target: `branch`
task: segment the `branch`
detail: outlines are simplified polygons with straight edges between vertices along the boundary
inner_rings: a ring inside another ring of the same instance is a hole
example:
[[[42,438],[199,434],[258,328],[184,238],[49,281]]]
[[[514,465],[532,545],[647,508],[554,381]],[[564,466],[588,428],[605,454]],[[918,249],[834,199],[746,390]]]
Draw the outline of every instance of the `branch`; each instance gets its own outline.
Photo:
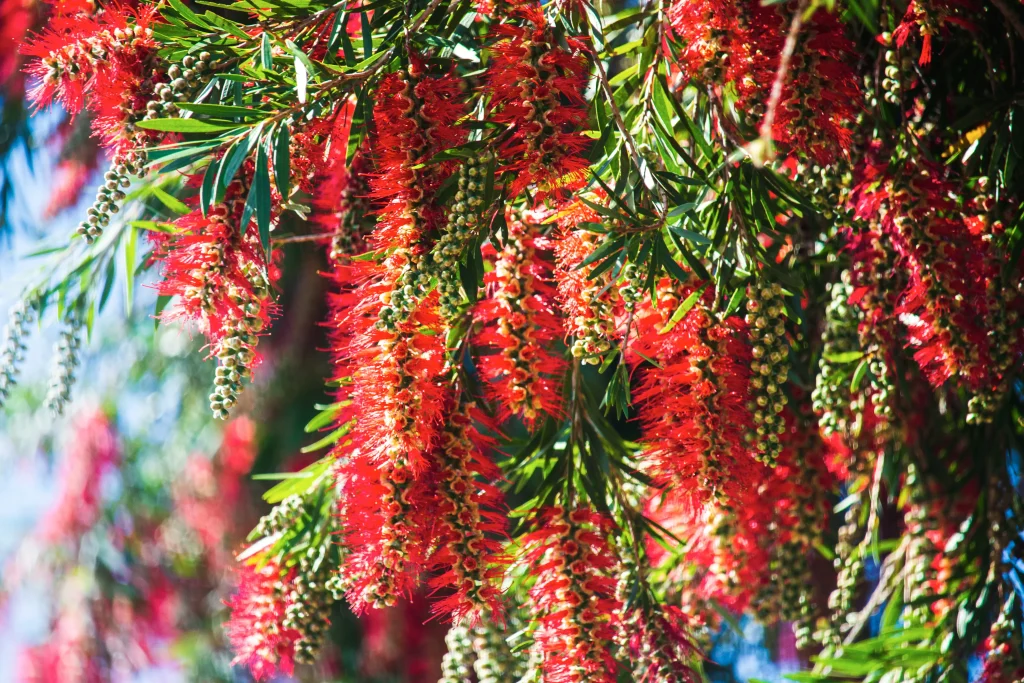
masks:
[[[1024,24],[1014,10],[1003,0],[992,0],[992,4],[1001,12],[1009,23],[1020,37],[1024,39]]]

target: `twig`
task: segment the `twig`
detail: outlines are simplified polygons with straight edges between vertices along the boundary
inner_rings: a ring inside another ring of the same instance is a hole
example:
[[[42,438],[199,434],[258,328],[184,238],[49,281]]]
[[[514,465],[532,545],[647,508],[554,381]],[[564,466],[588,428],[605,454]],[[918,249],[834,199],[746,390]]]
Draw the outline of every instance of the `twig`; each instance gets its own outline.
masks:
[[[992,4],[1001,12],[1009,23],[1020,37],[1024,39],[1024,23],[1012,8],[1003,0],[992,0]]]
[[[780,58],[779,64],[772,87],[765,115],[759,129],[759,135],[762,141],[766,143],[769,151],[768,158],[772,158],[772,130],[777,110],[781,100],[791,61],[796,49],[799,35],[802,26],[807,5],[807,0],[801,0],[795,11]]]
[[[902,558],[906,551],[908,545],[909,537],[905,537],[901,542],[899,547],[884,560],[878,586],[863,609],[857,613],[858,617],[843,641],[844,645],[852,644],[877,608],[890,596],[894,588],[890,583],[893,576],[896,572],[897,561]]]
[[[335,233],[323,233],[325,234],[293,235],[283,236],[271,239],[271,243],[275,245],[280,244],[308,242],[326,241],[335,237]]]

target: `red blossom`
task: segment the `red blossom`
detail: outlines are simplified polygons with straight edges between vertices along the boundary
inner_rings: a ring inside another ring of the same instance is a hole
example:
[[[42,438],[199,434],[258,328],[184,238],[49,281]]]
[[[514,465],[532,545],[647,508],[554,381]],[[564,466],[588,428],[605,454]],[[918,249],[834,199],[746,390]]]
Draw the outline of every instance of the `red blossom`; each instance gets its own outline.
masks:
[[[520,0],[508,11],[507,18],[494,29],[497,40],[492,47],[493,57],[486,76],[490,98],[489,119],[508,127],[511,133],[496,150],[499,162],[498,172],[507,174],[510,179],[509,196],[517,196],[530,185],[537,185],[537,198],[578,188],[585,182],[589,164],[583,156],[590,140],[581,133],[587,121],[587,106],[584,95],[589,77],[586,55],[587,45],[578,38],[566,37],[567,49],[558,44],[548,26],[541,5],[529,0]]]
[[[507,560],[503,552],[502,539],[506,528],[503,496],[496,484],[501,478],[501,471],[486,455],[493,447],[492,440],[482,435],[476,425],[481,424],[493,432],[494,428],[483,412],[464,400],[449,416],[441,444],[437,451],[439,510],[442,527],[430,565],[442,573],[431,581],[431,586],[452,591],[432,606],[435,613],[450,614],[455,622],[466,620],[470,625],[484,615],[492,622],[502,616],[501,585]]]
[[[524,536],[525,558],[535,582],[529,592],[529,606],[537,625],[533,646],[539,658],[544,680],[553,683],[615,683],[618,667],[612,655],[612,641],[615,635],[613,619],[619,608],[615,595],[616,580],[611,575],[618,562],[607,542],[611,521],[588,509],[567,510],[560,508],[550,508],[537,514],[537,530]]]
[[[333,273],[340,291],[330,296],[332,315],[330,323],[336,377],[343,384],[338,398],[351,402],[338,413],[337,425],[352,424],[351,437],[335,449],[345,500],[345,543],[352,551],[345,570],[352,580],[350,600],[356,610],[393,603],[416,585],[434,534],[434,492],[423,477],[431,465],[430,455],[442,441],[442,423],[447,392],[441,378],[444,370],[444,338],[431,331],[440,329],[442,323],[436,311],[436,295],[421,303],[408,322],[391,331],[378,323],[382,301],[394,288],[394,277],[383,263],[362,262],[339,265]]]
[[[238,570],[236,591],[226,603],[230,610],[230,618],[224,627],[236,656],[232,663],[247,665],[256,681],[268,680],[279,674],[290,676],[294,670],[295,645],[300,636],[298,632],[283,626],[288,604],[290,573],[284,574],[274,558],[256,558],[256,560],[241,565]]]
[[[508,223],[508,241],[494,257],[494,269],[485,275],[488,296],[476,306],[475,318],[482,328],[475,340],[477,345],[490,351],[479,359],[481,374],[488,380],[488,390],[504,419],[514,414],[531,426],[544,414],[558,416],[562,414],[561,399],[562,376],[566,364],[563,356],[552,348],[563,333],[562,325],[555,308],[555,290],[551,283],[550,242],[539,235],[538,217],[527,216],[520,220],[512,218]]]
[[[698,284],[682,286],[665,279],[658,285],[657,305],[645,301],[636,314],[637,335],[628,360],[636,365],[653,358],[661,367],[645,367],[634,394],[643,428],[644,460],[658,480],[682,487],[698,502],[714,497],[728,501],[755,485],[759,469],[744,436],[753,421],[747,406],[749,399],[751,354],[744,320],[735,315],[721,320],[709,310],[711,290],[704,287],[703,302],[698,301],[680,322],[668,323],[680,304],[699,288]]]
[[[72,429],[74,437],[68,444],[63,463],[56,503],[42,522],[41,534],[48,542],[77,538],[95,523],[100,513],[102,480],[105,475],[114,471],[120,462],[121,454],[116,435],[108,418],[101,411],[95,410],[83,414],[75,420]]]
[[[158,7],[149,5],[136,9],[124,6],[113,5],[93,14],[81,13],[53,18],[45,30],[23,46],[23,53],[38,58],[27,69],[38,81],[29,93],[30,99],[38,106],[46,106],[56,99],[73,115],[87,106],[101,118],[113,118],[120,124],[125,117],[119,110],[126,95],[131,97],[146,76],[144,62],[157,47],[151,28],[158,15]]]

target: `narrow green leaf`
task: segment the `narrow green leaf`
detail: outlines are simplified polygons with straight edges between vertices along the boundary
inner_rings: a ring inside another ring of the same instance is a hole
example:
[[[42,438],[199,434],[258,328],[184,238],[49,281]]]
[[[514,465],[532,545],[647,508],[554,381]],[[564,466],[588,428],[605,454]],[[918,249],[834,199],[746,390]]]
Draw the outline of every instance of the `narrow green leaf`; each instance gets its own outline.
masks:
[[[269,33],[264,32],[261,37],[261,65],[264,69],[269,71],[273,69],[273,62],[271,38]]]
[[[270,260],[271,245],[270,238],[271,196],[267,151],[265,146],[260,145],[258,153],[254,180],[252,189],[255,193],[256,216],[260,240],[266,254],[268,264]]]
[[[703,293],[708,285],[706,282],[703,286],[693,292],[681,303],[673,314],[668,322],[659,332],[659,334],[665,334],[673,329],[687,314],[692,309]]]
[[[127,229],[128,233],[128,237],[125,241],[124,255],[125,279],[125,292],[126,314],[130,315],[133,307],[134,283],[134,266],[136,258],[138,235],[138,230],[130,225]]]
[[[274,178],[276,186],[282,198],[287,199],[290,193],[290,134],[287,125],[281,125],[278,129],[274,139],[273,162]]]
[[[851,382],[851,392],[857,392],[863,379],[866,374],[868,367],[868,360],[864,359],[859,364],[853,374]]]
[[[262,110],[241,106],[201,103],[181,103],[176,106],[180,109],[201,115],[223,117],[264,118],[271,113]]]
[[[191,213],[189,207],[180,200],[158,187],[153,187],[152,194],[159,199],[161,203],[173,212],[180,215]]]
[[[165,119],[156,119],[139,121],[136,125],[141,128],[165,132],[192,133],[205,133],[220,132],[232,130],[239,130],[247,125],[230,122],[219,122],[215,123],[189,118],[169,118]]]

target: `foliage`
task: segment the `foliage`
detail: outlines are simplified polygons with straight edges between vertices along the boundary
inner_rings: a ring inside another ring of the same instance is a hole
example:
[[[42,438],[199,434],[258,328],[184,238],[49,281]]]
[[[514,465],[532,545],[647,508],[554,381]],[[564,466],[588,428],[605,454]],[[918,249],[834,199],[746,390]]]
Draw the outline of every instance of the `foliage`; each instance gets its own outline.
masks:
[[[289,332],[289,312],[314,295],[325,298],[330,401],[307,426],[321,459],[266,492],[274,511],[250,536],[226,632],[257,679],[315,660],[336,602],[369,616],[429,590],[435,614],[453,622],[445,680],[688,681],[702,678],[699,650],[736,613],[792,628],[809,667],[799,680],[964,681],[975,658],[988,682],[1021,676],[1021,350],[1019,103],[1014,57],[1024,38],[1019,9],[1003,0],[685,1],[631,5],[516,0],[369,2],[167,0],[156,5],[40,5],[21,38],[28,97],[38,108],[58,102],[77,123],[86,119],[112,166],[72,240],[39,251],[49,262],[12,317],[1,392],[9,394],[29,319],[57,318],[65,333],[49,403],[58,413],[68,400],[80,335],[90,332],[120,273],[130,310],[136,277],[150,269],[159,274],[157,318],[201,331],[216,366],[210,411],[225,419],[264,387],[246,387],[277,364],[272,340]],[[321,282],[312,285],[297,254],[314,245],[329,247]],[[467,645],[472,634],[495,648],[471,674]]]

